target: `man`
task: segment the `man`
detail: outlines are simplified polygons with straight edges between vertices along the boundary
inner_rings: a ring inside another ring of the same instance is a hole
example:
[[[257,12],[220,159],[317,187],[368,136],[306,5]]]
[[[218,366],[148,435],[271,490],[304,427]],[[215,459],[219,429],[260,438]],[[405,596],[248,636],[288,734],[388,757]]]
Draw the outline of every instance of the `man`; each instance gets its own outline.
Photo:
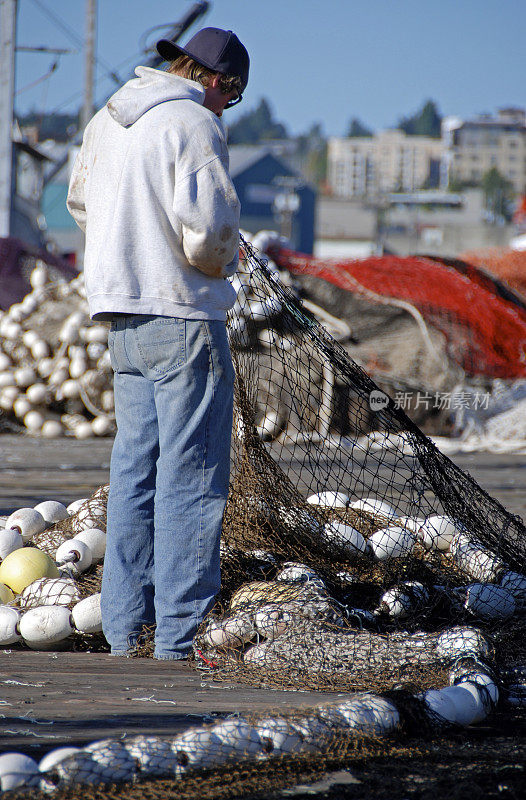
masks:
[[[239,202],[228,172],[228,152],[221,117],[223,110],[239,101],[248,80],[249,56],[233,32],[207,27],[196,34],[184,48],[162,39],[157,46],[160,55],[171,62],[166,72],[138,66],[137,77],[125,84],[87,126],[69,186],[67,207],[86,235],[84,274],[91,317],[110,320],[109,346],[113,369],[117,431],[111,458],[106,552],[102,585],[103,631],[114,655],[127,655],[143,625],[156,624],[154,656],[160,659],[182,659],[188,654],[197,627],[211,607],[220,585],[219,540],[228,487],[233,384],[233,372],[224,319],[236,296],[228,280],[237,267],[239,239]]]

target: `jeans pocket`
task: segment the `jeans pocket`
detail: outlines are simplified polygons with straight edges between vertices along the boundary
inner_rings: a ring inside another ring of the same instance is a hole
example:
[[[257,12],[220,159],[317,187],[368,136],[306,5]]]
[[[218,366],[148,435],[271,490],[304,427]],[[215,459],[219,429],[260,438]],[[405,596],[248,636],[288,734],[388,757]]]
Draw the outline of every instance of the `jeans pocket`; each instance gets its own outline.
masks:
[[[160,377],[165,375],[179,367],[185,362],[186,354],[186,324],[184,319],[165,317],[152,317],[138,325],[135,332],[138,350],[147,368]]]

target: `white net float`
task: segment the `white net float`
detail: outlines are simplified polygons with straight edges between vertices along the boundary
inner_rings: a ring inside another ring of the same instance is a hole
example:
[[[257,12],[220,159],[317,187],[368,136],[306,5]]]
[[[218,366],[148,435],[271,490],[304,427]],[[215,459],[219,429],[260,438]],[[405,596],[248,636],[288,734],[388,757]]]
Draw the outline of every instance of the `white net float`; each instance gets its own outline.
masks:
[[[367,544],[373,555],[377,560],[381,561],[392,558],[400,558],[408,555],[412,552],[415,542],[415,534],[407,529],[394,525],[375,532],[369,538]]]
[[[246,721],[240,718],[234,718],[215,724],[211,730],[214,735],[218,737],[228,757],[236,755],[239,758],[253,758],[261,752],[261,741],[255,729]]]
[[[44,773],[52,770],[64,759],[74,754],[81,752],[81,749],[77,747],[70,747],[66,746],[64,747],[56,748],[45,755],[38,764],[39,771]]]
[[[284,719],[276,718],[269,718],[256,721],[254,728],[261,741],[261,748],[262,752],[258,755],[259,759],[267,758],[273,756],[285,755],[302,752],[303,741],[299,733],[289,722]]]
[[[438,638],[437,643],[437,653],[440,658],[447,659],[455,659],[461,656],[470,655],[482,657],[488,655],[490,648],[488,641],[481,631],[475,628],[464,626],[456,626],[441,634]]]
[[[350,499],[346,493],[334,491],[325,491],[308,496],[307,503],[324,507],[338,509],[343,509],[349,506]]]
[[[374,497],[367,497],[350,503],[350,508],[357,511],[364,511],[371,514],[394,519],[397,517],[397,513],[393,506],[388,503],[387,502]]]
[[[484,620],[504,620],[510,617],[515,613],[516,607],[516,602],[513,593],[504,587],[493,584],[474,583],[467,587],[465,594],[464,607],[473,614]]]
[[[21,616],[19,611],[15,607],[4,605],[0,605],[0,645],[5,646],[20,641],[21,637],[19,630],[19,624]]]
[[[22,609],[28,609],[40,606],[54,605],[67,606],[80,600],[80,591],[78,586],[73,580],[65,578],[42,578],[37,580],[25,587],[20,596],[19,602]]]
[[[104,770],[105,782],[116,781],[116,782],[132,780],[136,773],[136,765],[135,761],[123,744],[116,740],[110,738],[93,742],[83,748]]]
[[[74,501],[67,506],[67,511],[70,516],[77,513],[82,506],[88,502],[89,498],[81,498]]]
[[[465,533],[459,533],[452,538],[450,545],[450,552],[456,565],[468,575],[478,581],[485,582],[494,582],[498,579],[505,566],[501,558],[497,556],[491,551],[477,542],[470,539]]]
[[[168,742],[153,736],[147,736],[139,735],[129,739],[127,738],[122,742],[123,746],[135,761],[140,773],[145,776],[170,776],[174,774],[177,767],[179,766],[176,755]]]
[[[258,611],[254,613],[254,623],[256,631],[265,639],[272,640],[279,636],[294,624],[294,614],[292,613],[290,604],[285,604],[273,605],[269,604],[260,607]]]
[[[101,597],[100,592],[89,596],[80,601],[72,608],[71,615],[74,627],[78,632],[89,634],[100,633],[102,629]]]
[[[255,632],[254,623],[249,614],[242,613],[238,613],[223,620],[212,619],[208,622],[202,635],[203,644],[207,647],[238,647],[253,638]]]
[[[19,509],[11,514],[6,521],[5,528],[13,528],[18,529],[25,543],[30,541],[36,535],[46,530],[47,524],[43,516],[37,510],[27,507]]]
[[[40,650],[52,650],[56,645],[69,637],[73,632],[71,613],[67,607],[55,606],[41,606],[25,612],[22,616],[19,625],[20,633],[24,641],[31,649]]]
[[[44,501],[34,506],[34,510],[38,511],[43,517],[47,525],[52,524],[68,518],[68,513],[65,505],[59,501],[50,500]]]
[[[71,541],[81,541],[90,548],[93,563],[99,562],[104,558],[106,546],[106,533],[100,529],[96,528],[85,528],[85,529],[76,534]]]
[[[505,571],[501,576],[500,581],[500,585],[512,593],[514,597],[518,609],[523,610],[526,605],[526,576],[520,573],[509,571]]]
[[[397,618],[402,619],[410,616],[412,612],[423,606],[429,596],[429,592],[420,582],[408,581],[390,589],[383,593],[380,599],[379,605],[375,613],[380,614],[384,613],[393,618]]]
[[[40,784],[41,775],[38,769],[38,765],[36,761],[30,757],[19,753],[10,752],[0,755],[0,785],[2,792],[16,789],[20,787],[34,788],[38,788]]]
[[[62,543],[57,549],[55,559],[58,565],[72,563],[80,573],[90,568],[93,561],[91,551],[88,545],[82,540],[73,538]]]
[[[225,747],[221,739],[211,729],[197,728],[182,734],[174,738],[171,743],[171,749],[177,762],[174,771],[176,777],[180,777],[189,771],[197,769],[205,769],[223,765],[228,759],[231,751],[229,746]]]
[[[452,539],[459,533],[463,532],[462,527],[449,517],[437,515],[433,515],[423,521],[417,532],[417,536],[428,550],[438,550],[445,553],[449,550]]]
[[[347,548],[353,554],[364,554],[367,548],[367,544],[363,535],[351,525],[345,523],[340,521],[333,521],[325,524],[324,529],[324,535],[332,541]]]
[[[7,528],[4,530],[0,530],[0,559],[4,559],[8,554],[20,548],[25,544],[21,534],[18,529],[12,528]]]

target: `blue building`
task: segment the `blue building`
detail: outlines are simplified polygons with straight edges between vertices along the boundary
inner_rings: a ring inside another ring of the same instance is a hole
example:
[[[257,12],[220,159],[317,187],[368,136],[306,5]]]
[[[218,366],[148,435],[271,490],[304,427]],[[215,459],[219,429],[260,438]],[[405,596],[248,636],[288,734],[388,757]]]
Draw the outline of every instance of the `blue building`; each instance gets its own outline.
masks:
[[[236,145],[230,147],[230,172],[241,203],[241,228],[251,233],[255,233],[261,230],[274,230],[287,237],[291,242],[293,249],[309,254],[313,253],[316,195],[316,191],[306,182],[304,178],[281,158],[272,153],[270,147]]]

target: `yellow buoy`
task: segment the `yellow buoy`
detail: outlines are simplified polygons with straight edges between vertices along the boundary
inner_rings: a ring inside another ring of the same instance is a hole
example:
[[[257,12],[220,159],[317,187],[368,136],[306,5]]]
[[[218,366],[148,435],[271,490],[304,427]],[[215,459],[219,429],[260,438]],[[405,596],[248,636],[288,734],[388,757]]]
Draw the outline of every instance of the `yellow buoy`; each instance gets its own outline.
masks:
[[[37,579],[45,577],[52,578],[59,577],[60,573],[55,563],[47,554],[35,547],[22,547],[8,554],[0,565],[0,580],[16,594],[22,592],[24,588]]]
[[[14,594],[8,586],[0,582],[0,604],[7,604],[14,599]]]

